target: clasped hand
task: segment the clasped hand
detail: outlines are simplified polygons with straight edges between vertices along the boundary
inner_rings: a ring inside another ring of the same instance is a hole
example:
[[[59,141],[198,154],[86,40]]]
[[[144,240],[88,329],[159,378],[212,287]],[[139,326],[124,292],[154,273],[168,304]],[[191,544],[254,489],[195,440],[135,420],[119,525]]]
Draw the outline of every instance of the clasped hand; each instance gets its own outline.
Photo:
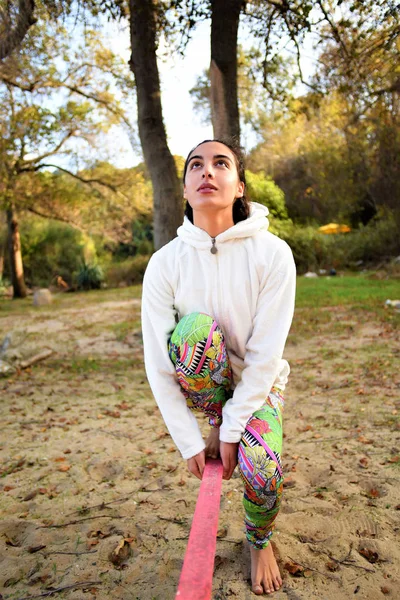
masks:
[[[238,461],[238,443],[233,443],[223,442],[218,439],[219,449],[219,453],[223,466],[223,480],[230,480]],[[202,477],[205,465],[206,455],[216,459],[218,455],[218,447],[215,441],[207,444],[206,449],[187,460],[188,470],[198,478],[202,480]],[[220,431],[216,430],[218,434]]]

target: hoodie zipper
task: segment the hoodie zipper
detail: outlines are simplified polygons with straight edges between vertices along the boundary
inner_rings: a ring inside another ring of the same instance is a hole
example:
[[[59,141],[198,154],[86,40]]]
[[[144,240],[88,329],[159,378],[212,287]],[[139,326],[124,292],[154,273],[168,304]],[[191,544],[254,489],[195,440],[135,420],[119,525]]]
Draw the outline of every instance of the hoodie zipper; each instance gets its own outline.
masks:
[[[217,297],[217,313],[216,318],[218,323],[221,317],[220,311],[221,309],[221,297],[219,269],[219,259],[217,255],[218,251],[216,244],[216,237],[212,237],[211,236],[212,246],[210,251],[214,256],[215,254],[216,272]]]

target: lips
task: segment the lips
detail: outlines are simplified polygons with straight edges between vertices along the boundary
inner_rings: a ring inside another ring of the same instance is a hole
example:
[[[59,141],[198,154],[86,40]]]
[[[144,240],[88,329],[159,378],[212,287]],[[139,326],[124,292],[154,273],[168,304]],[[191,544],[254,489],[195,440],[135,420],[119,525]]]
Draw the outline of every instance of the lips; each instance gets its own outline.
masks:
[[[209,183],[203,183],[198,189],[197,191],[206,190],[217,190],[217,189],[213,184]]]

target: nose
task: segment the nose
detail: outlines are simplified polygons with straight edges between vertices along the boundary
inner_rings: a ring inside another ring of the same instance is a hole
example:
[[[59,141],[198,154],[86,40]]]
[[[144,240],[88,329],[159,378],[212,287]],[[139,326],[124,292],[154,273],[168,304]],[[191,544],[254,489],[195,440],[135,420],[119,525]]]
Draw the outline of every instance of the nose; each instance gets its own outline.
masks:
[[[214,177],[214,173],[212,164],[205,164],[204,169],[202,176],[204,178],[210,178]]]

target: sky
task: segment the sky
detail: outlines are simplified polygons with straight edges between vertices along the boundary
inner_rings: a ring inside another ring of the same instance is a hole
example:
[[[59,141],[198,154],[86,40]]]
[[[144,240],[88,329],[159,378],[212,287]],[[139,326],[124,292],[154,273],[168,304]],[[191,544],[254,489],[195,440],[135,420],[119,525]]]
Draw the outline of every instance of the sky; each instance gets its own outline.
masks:
[[[210,35],[211,21],[207,19],[197,25],[185,50],[184,56],[170,50],[160,41],[158,66],[160,75],[162,107],[169,147],[173,154],[185,157],[194,146],[201,141],[212,137],[212,127],[202,122],[201,116],[194,112],[190,89],[194,87],[199,76],[210,66]],[[120,168],[132,167],[143,161],[138,134],[136,148],[133,148],[125,131],[120,126],[113,126],[102,142],[101,149],[97,150],[97,159],[108,161]],[[107,46],[127,63],[130,58],[130,41],[129,24],[126,19],[120,23],[103,21],[100,30]],[[249,128],[241,133],[241,143],[248,152],[258,142],[255,135]],[[251,39],[243,24],[239,29],[239,43],[245,47],[251,46]],[[302,62],[303,73],[307,75],[312,72],[312,61],[307,58],[312,52],[309,47]],[[128,114],[129,121],[136,123],[136,109],[132,109],[134,114]],[[76,164],[76,168],[84,166]],[[86,160],[82,154],[81,159]]]
[[[201,118],[194,113],[192,101],[189,91],[195,84],[199,75],[210,65],[210,22],[203,22],[196,29],[194,37],[189,43],[184,56],[168,53],[168,59],[159,59],[158,64],[161,83],[163,116],[167,132],[169,148],[173,154],[185,156],[197,142],[212,136],[212,127],[201,124]],[[122,130],[118,128],[119,135],[110,136],[110,144],[116,145],[112,163],[119,167],[131,166],[141,161],[142,157],[133,151],[127,137]],[[117,25],[108,25],[110,32],[107,36],[112,50],[128,61],[130,56],[130,48],[129,29],[126,25],[118,30]],[[161,45],[159,54],[163,54],[164,49]],[[134,115],[132,120],[136,120],[136,115]]]

